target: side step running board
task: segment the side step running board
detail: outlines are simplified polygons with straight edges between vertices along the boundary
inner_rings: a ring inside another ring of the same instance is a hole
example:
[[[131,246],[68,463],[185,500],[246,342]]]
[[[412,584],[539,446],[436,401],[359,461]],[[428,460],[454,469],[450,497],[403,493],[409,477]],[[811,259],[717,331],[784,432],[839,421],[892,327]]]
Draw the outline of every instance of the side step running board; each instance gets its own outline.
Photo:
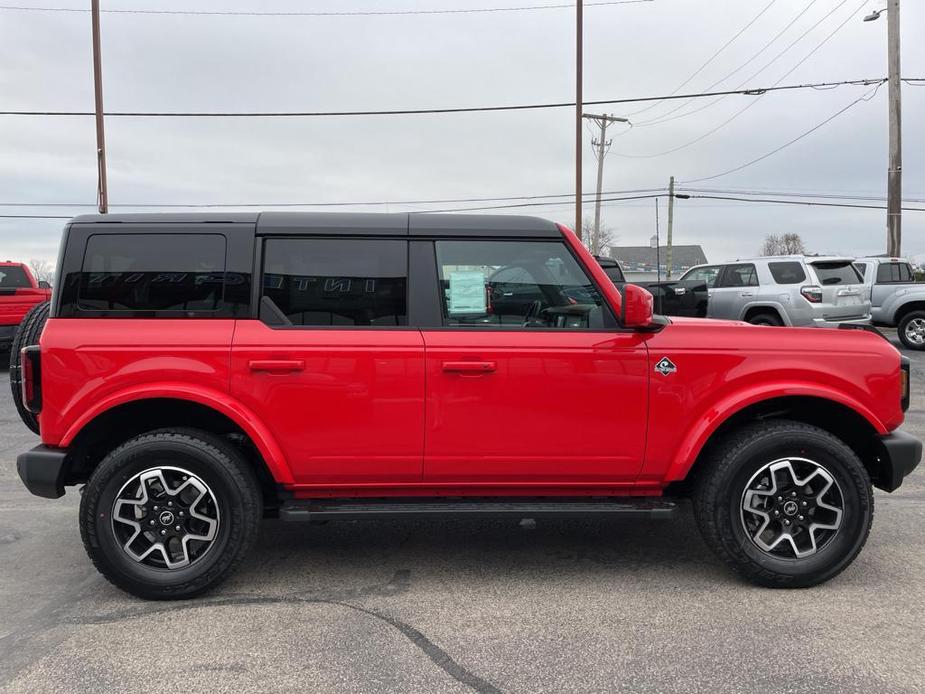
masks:
[[[329,520],[389,519],[424,517],[501,517],[518,518],[612,516],[627,516],[647,518],[670,518],[678,508],[674,502],[658,498],[628,497],[617,500],[534,499],[468,499],[426,500],[402,499],[394,500],[372,499],[367,500],[349,499],[297,500],[284,503],[279,510],[279,517],[286,522]]]

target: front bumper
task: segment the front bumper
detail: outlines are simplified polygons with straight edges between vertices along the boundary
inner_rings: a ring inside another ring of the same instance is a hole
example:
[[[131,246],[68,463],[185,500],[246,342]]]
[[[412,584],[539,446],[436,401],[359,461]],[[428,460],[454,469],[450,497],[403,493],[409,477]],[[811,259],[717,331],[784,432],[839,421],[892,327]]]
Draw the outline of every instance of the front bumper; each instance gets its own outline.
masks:
[[[64,488],[70,468],[66,450],[39,445],[17,457],[17,471],[26,488],[34,495],[47,498],[59,498],[64,495]]]
[[[876,486],[888,492],[892,492],[902,484],[903,479],[915,469],[921,460],[923,448],[922,442],[913,436],[900,430],[897,430],[880,438],[883,448],[881,474]]]
[[[0,325],[0,351],[8,351],[11,347],[18,325]]]

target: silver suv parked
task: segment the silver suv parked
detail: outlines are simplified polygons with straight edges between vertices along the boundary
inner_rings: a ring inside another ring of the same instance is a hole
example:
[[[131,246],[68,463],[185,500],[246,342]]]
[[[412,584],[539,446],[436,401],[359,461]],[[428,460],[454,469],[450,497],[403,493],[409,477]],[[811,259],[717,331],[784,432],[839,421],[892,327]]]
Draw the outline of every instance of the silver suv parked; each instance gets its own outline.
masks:
[[[870,319],[870,301],[860,275],[853,265],[852,258],[815,256],[772,256],[737,261],[733,263],[695,266],[686,272],[680,279],[705,281],[709,288],[709,303],[707,317],[712,318],[742,320],[759,325],[836,327],[842,323],[867,323]]]

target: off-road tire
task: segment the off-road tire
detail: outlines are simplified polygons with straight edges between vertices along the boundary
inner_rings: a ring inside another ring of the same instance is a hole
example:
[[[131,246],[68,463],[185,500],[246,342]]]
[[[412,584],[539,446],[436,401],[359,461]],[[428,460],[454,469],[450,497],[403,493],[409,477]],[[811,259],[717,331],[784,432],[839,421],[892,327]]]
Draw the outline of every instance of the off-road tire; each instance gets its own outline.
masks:
[[[193,429],[164,429],[136,436],[111,451],[94,470],[82,494],[79,513],[80,532],[86,551],[99,572],[114,585],[140,598],[157,600],[190,598],[214,588],[238,567],[255,542],[262,516],[262,499],[253,468],[232,444],[213,434]],[[147,469],[171,464],[190,471],[214,491],[220,521],[213,546],[197,561],[183,568],[171,569],[150,567],[136,561],[125,552],[116,537],[111,516],[115,499],[123,485],[135,475]]]
[[[897,326],[898,337],[905,348],[915,350],[921,350],[925,349],[925,341],[915,342],[910,339],[907,335],[907,331],[913,321],[925,322],[925,311],[912,311],[904,315]]]
[[[754,325],[762,325],[766,326],[779,327],[783,326],[783,323],[778,315],[768,312],[764,312],[760,313],[756,313],[748,318],[747,322]]]
[[[41,334],[49,315],[50,303],[46,301],[35,305],[27,312],[15,333],[11,346],[9,371],[11,392],[14,404],[20,417],[27,427],[35,433],[39,434],[39,423],[36,415],[25,408],[22,397],[21,382],[21,349],[38,344]]]
[[[816,585],[831,579],[850,565],[865,544],[873,520],[874,502],[870,476],[855,453],[842,441],[826,431],[807,424],[786,420],[767,420],[746,425],[727,435],[707,452],[704,467],[697,474],[693,498],[695,515],[702,537],[713,552],[736,572],[758,585],[776,588],[801,588]],[[746,485],[755,473],[769,462],[788,457],[800,457],[819,461],[836,480],[845,502],[841,525],[836,535],[813,555],[802,558],[780,558],[763,551],[748,535],[742,522],[741,505]]]

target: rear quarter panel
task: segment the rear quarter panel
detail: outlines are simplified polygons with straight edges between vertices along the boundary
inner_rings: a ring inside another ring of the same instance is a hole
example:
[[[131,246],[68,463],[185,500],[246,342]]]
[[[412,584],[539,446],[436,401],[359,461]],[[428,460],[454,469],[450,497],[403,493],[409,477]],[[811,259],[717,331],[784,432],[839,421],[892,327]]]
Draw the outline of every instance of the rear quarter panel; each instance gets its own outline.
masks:
[[[675,362],[678,372],[665,376],[652,372],[651,379],[648,446],[640,482],[671,481],[684,478],[709,436],[733,413],[763,400],[787,396],[810,396],[824,398],[846,405],[863,415],[881,435],[897,427],[904,420],[900,404],[899,353],[886,340],[869,332],[812,328],[775,328],[716,321],[676,321],[648,339],[650,369],[664,356]]]

